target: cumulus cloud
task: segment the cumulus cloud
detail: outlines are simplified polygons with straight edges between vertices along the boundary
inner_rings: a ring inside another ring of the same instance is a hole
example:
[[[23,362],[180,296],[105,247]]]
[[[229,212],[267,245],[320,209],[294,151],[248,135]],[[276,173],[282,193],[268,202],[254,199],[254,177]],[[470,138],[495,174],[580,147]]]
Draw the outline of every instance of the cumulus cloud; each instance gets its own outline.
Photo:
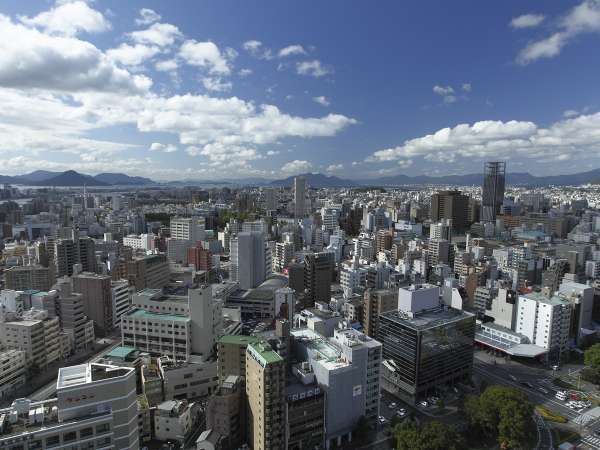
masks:
[[[437,94],[437,95],[444,96],[454,93],[454,89],[450,86],[443,86],[435,85],[433,88],[433,92]]]
[[[185,151],[188,155],[195,157],[195,156],[199,156],[201,153],[202,149],[196,146],[190,146],[186,148]]]
[[[139,17],[134,20],[137,25],[149,25],[153,23],[161,20],[161,16],[153,10],[146,8],[142,8],[139,12]]]
[[[250,69],[246,68],[239,70],[238,75],[241,77],[246,77],[252,74],[254,72]]]
[[[13,23],[8,17],[0,15],[0,86],[18,88],[32,88],[62,91],[94,91],[143,92],[148,90],[152,83],[150,79],[141,75],[133,75],[126,70],[116,66],[113,61],[91,43],[72,37],[53,36]]]
[[[317,97],[313,97],[313,101],[323,106],[330,106],[330,101],[327,97],[323,96],[315,96]]]
[[[294,160],[289,162],[288,162],[281,167],[281,172],[292,175],[303,173],[307,172],[311,170],[313,166],[309,161],[303,160]]]
[[[179,56],[189,64],[207,69],[210,73],[226,75],[230,73],[230,68],[227,60],[223,55],[216,44],[210,41],[202,42],[198,42],[194,40],[187,40],[182,45],[179,52]]]
[[[26,25],[39,28],[50,34],[55,34],[67,36],[73,36],[81,32],[94,33],[104,32],[111,28],[110,24],[100,12],[93,9],[84,1],[72,1],[74,2],[59,3],[54,7],[33,17],[20,16],[19,20]]]
[[[295,55],[306,55],[307,53],[303,46],[298,44],[294,44],[296,45],[291,45],[283,48],[279,50],[278,55],[280,58]]]
[[[513,18],[510,23],[510,27],[517,29],[537,27],[545,20],[545,16],[540,14],[525,14],[520,16]]]
[[[267,152],[267,156],[274,156],[280,154],[280,151],[274,150],[270,150],[268,151]]]
[[[167,60],[157,61],[155,65],[155,69],[158,71],[163,72],[170,72],[175,70],[178,68],[178,64],[176,60],[174,59],[169,59]]]
[[[150,151],[154,151],[168,153],[172,153],[177,151],[177,147],[175,145],[169,144],[164,144],[156,142],[152,143],[149,149]]]
[[[255,40],[250,40],[243,43],[242,46],[249,54],[259,59],[263,59],[268,60],[272,59],[273,57],[272,51],[268,48],[264,47],[261,41]]]
[[[318,78],[326,75],[332,72],[327,68],[322,65],[322,63],[318,60],[308,61],[298,62],[296,65],[296,70],[298,74],[303,75],[312,76]]]
[[[565,160],[569,158],[591,158],[600,159],[600,112],[595,114],[583,115],[559,121],[546,128],[538,127],[534,122],[520,121],[482,121],[471,124],[460,124],[452,128],[443,128],[432,134],[409,140],[396,147],[376,151],[367,159],[371,162],[399,161],[403,165],[409,160],[420,157],[432,162],[453,162],[461,159],[470,161],[491,158],[518,158],[540,163]]]
[[[167,23],[153,23],[149,28],[132,32],[128,34],[129,38],[136,43],[147,45],[155,45],[159,47],[167,47],[172,45],[183,36],[178,27]]]
[[[471,83],[463,83],[461,87],[463,91],[467,92],[471,92],[472,91],[472,87]]]
[[[212,92],[226,92],[230,91],[232,87],[232,83],[225,81],[220,77],[204,77],[202,81],[204,88]]]
[[[106,54],[111,59],[127,66],[138,66],[147,60],[152,58],[160,52],[160,49],[157,47],[138,44],[133,45],[125,44],[121,44],[119,47],[107,50]]]
[[[518,64],[526,65],[539,59],[556,57],[567,44],[571,42],[576,36],[586,33],[596,33],[600,32],[600,0],[585,0],[573,8],[559,21],[553,33],[549,36],[540,40],[533,41],[520,51],[517,57]]]
[[[333,164],[329,165],[326,169],[327,172],[338,172],[343,170],[344,169],[344,165],[341,163],[337,164]]]

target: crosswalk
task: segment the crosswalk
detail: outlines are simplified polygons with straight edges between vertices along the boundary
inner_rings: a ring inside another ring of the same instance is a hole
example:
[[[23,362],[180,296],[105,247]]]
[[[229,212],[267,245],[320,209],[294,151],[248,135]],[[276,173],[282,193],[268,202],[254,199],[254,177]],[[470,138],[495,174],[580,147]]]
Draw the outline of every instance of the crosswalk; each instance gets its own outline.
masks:
[[[594,449],[600,450],[600,437],[597,437],[593,435],[589,435],[584,437],[581,439],[581,442],[589,446]]]

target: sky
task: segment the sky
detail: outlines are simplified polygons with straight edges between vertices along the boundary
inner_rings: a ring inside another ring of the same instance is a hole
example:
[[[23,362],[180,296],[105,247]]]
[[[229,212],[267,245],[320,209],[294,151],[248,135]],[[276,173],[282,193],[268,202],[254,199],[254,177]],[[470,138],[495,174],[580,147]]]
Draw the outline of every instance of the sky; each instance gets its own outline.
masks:
[[[218,0],[131,0],[59,1],[3,0],[0,11],[0,175],[22,174],[35,170],[76,170],[84,173],[119,172],[162,180],[196,179],[282,178],[299,173],[317,172],[355,180],[402,174],[444,175],[480,172],[485,160],[506,160],[509,172],[529,172],[536,175],[572,173],[600,168],[600,0],[558,1],[428,1],[266,0],[258,1]]]

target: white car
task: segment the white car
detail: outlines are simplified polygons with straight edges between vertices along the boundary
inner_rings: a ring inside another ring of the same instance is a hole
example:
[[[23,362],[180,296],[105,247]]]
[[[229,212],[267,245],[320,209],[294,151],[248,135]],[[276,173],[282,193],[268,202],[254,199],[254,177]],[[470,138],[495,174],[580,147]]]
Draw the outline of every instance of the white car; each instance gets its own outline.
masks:
[[[421,401],[420,404],[422,407],[426,407],[425,408],[429,406],[429,403],[426,401]]]
[[[406,415],[406,409],[402,408],[400,408],[399,410],[398,408],[397,415],[401,417],[402,417]]]
[[[389,408],[391,409],[395,409],[397,405],[395,402],[393,402],[389,404]]]
[[[378,419],[381,424],[384,424],[386,421],[385,417],[383,416],[379,416]]]

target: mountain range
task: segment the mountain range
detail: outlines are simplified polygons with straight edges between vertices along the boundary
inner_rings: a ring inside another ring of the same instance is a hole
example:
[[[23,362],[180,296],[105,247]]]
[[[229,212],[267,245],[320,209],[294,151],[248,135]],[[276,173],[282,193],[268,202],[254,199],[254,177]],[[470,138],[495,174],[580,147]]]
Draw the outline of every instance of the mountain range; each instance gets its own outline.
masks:
[[[93,176],[79,173],[75,171],[71,170],[63,172],[55,172],[39,170],[28,174],[15,176],[4,176],[0,175],[0,183],[16,184],[34,186],[53,186],[67,187],[88,186],[93,187],[122,185],[135,185],[139,186],[144,185],[156,184],[153,180],[142,177],[134,177],[119,173],[103,173]]]
[[[91,187],[114,186],[143,186],[159,184],[148,178],[128,175],[121,173],[103,173],[93,176],[84,174],[71,170],[63,172],[55,172],[39,170],[28,174],[15,176],[6,176],[0,175],[0,184],[14,184],[34,186],[53,186],[70,187],[87,186]],[[390,176],[373,179],[352,180],[318,173],[306,173],[301,175],[305,177],[308,186],[320,188],[372,186],[431,185],[481,185],[483,177],[481,173],[458,175],[450,175],[437,177],[424,175],[411,176],[405,175]],[[600,183],[600,169],[565,175],[535,176],[526,172],[507,173],[506,181],[508,185],[536,186],[561,185],[578,185],[590,183]],[[283,187],[289,187],[293,186],[294,175],[284,179],[272,180],[253,178],[234,180],[181,180],[168,182],[171,185],[245,185]]]

